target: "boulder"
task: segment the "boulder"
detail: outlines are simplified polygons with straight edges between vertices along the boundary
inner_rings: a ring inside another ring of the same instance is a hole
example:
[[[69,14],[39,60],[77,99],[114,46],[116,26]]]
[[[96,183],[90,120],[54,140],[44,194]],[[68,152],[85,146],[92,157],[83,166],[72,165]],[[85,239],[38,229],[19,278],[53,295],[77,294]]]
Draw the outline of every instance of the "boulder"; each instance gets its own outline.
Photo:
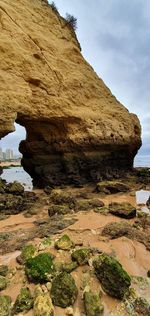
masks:
[[[3,316],[9,316],[13,315],[11,313],[11,308],[12,300],[10,296],[5,295],[1,295],[0,298],[0,315]]]
[[[22,163],[23,167],[32,176],[34,185],[41,187],[71,183],[78,184],[89,181],[98,181],[103,178],[120,175],[133,167],[133,161],[136,154],[141,145],[141,128],[138,118],[127,110],[115,97],[83,57],[81,53],[81,48],[74,30],[71,26],[47,1],[39,0],[35,1],[27,0],[1,0],[0,13],[2,22],[0,60],[4,60],[0,65],[0,89],[1,93],[0,104],[0,139],[14,130],[14,121],[25,127],[27,134],[27,139],[21,142],[19,150],[23,154]]]
[[[121,192],[125,192],[129,191],[129,187],[125,184],[121,182],[113,181],[102,181],[97,184],[96,191],[101,193],[108,194],[113,194]]]
[[[48,215],[51,217],[55,215],[64,215],[68,213],[70,213],[70,208],[66,205],[50,205],[48,209]]]
[[[104,307],[101,302],[100,299],[99,294],[97,293],[95,293],[90,290],[91,291],[85,291],[84,294],[84,301],[86,316],[102,316],[104,311]]]
[[[123,269],[122,265],[114,258],[104,253],[103,254],[98,256],[93,262],[93,264],[97,278],[98,278],[104,291],[111,296],[120,299],[122,299],[129,288],[131,284],[131,279],[127,272]]]
[[[122,218],[130,219],[136,217],[136,207],[132,206],[130,203],[124,202],[120,203],[114,202],[109,204],[109,212],[112,214]]]
[[[33,306],[33,299],[30,291],[29,288],[21,288],[20,293],[17,297],[15,303],[13,307],[13,310],[14,314],[22,313],[23,311],[23,313],[29,311]]]
[[[77,287],[73,278],[71,275],[65,272],[61,272],[58,276],[56,276],[52,282],[51,293],[52,301],[54,305],[59,306],[63,308],[65,308],[73,304],[75,301],[77,297],[78,291]]]
[[[54,272],[53,257],[48,253],[42,253],[32,258],[29,258],[25,263],[25,271],[27,276],[29,280],[33,281],[35,283],[42,283],[48,281],[50,275]]]

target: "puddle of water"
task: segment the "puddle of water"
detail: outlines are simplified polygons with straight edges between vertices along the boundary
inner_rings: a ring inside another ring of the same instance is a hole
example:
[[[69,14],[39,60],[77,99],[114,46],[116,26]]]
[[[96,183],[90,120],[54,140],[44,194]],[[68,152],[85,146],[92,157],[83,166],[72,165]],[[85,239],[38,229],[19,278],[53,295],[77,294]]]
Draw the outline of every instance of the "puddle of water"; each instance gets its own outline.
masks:
[[[141,210],[146,213],[149,214],[150,214],[150,210],[149,209],[146,205],[146,203],[150,195],[150,191],[146,190],[139,190],[141,191],[137,191],[136,194],[136,202],[139,206],[141,204],[145,205],[141,207]]]

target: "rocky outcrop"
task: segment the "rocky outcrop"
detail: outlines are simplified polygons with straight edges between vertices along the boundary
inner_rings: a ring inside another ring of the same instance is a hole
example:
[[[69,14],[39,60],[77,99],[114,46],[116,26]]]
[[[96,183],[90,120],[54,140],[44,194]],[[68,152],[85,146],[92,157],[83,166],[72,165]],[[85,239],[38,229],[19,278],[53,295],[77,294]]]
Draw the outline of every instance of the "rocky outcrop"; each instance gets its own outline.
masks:
[[[20,144],[20,150],[23,155],[22,164],[24,168],[32,177],[35,185],[42,186],[51,184],[70,183],[78,184],[82,181],[93,180],[97,181],[103,177],[109,177],[132,167],[134,157],[141,144],[140,131],[140,125],[136,115],[132,114],[121,104],[116,99],[90,66],[81,55],[80,47],[73,29],[46,1],[38,0],[31,1],[27,0],[0,0],[0,57],[1,61],[0,68],[0,138],[13,131],[15,121],[25,127],[27,133],[26,140]]]

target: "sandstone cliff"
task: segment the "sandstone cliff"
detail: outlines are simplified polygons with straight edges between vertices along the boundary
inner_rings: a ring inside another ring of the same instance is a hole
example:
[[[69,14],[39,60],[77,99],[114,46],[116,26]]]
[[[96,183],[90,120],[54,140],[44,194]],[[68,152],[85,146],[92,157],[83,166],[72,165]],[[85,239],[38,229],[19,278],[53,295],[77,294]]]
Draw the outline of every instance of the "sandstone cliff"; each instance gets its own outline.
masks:
[[[119,171],[128,169],[132,167],[134,157],[141,144],[140,133],[140,125],[136,115],[130,114],[124,106],[119,103],[88,63],[84,59],[80,51],[80,46],[73,31],[66,21],[53,11],[46,1],[38,0],[0,0],[0,138],[14,130],[14,120],[25,127],[27,132],[27,139],[20,144],[20,150],[23,154],[22,164],[27,171],[34,179],[34,183],[41,185],[50,183],[73,182],[84,180],[97,180],[103,176],[114,174]]]

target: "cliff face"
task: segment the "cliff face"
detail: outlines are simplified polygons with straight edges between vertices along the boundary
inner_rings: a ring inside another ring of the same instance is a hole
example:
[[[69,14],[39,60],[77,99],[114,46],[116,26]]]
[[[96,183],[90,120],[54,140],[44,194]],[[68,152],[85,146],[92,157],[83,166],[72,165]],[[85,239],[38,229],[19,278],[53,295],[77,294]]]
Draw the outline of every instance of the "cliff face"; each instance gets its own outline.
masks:
[[[20,150],[23,154],[22,164],[26,170],[34,179],[34,183],[42,186],[49,183],[59,184],[63,182],[74,182],[82,180],[97,180],[102,176],[106,176],[132,167],[134,157],[141,144],[140,131],[140,125],[136,115],[130,114],[124,106],[119,103],[88,63],[84,59],[80,51],[80,46],[73,31],[63,18],[56,14],[46,2],[41,0],[0,0],[0,122],[0,138],[14,130],[14,120],[25,127],[27,132],[27,139],[20,144]]]

